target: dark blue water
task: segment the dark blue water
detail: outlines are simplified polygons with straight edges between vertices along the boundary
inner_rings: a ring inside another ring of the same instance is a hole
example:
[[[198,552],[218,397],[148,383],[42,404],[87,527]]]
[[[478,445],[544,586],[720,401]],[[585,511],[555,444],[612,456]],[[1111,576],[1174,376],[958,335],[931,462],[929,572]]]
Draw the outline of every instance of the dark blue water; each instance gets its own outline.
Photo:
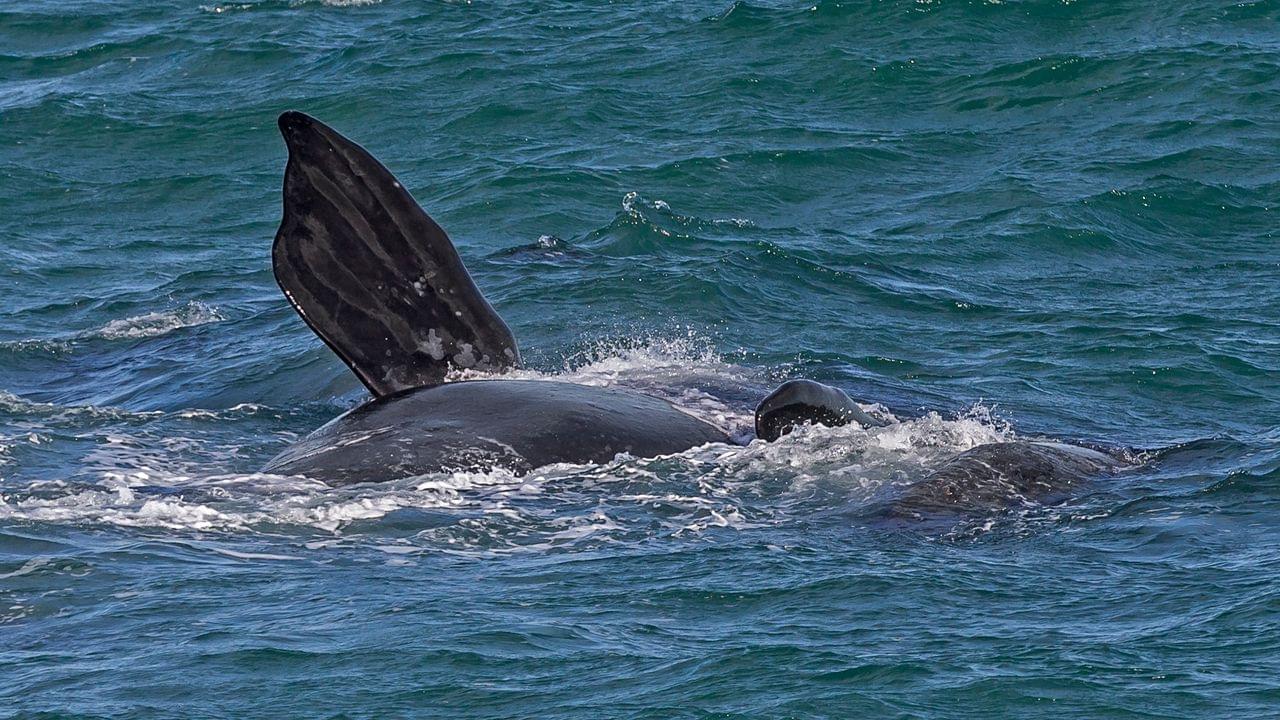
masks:
[[[564,718],[913,717],[1264,718],[1280,714],[1280,182],[1280,2],[743,2],[618,4],[445,2],[46,2],[0,3],[0,717],[353,717]],[[379,155],[454,238],[476,280],[519,338],[531,375],[657,393],[748,438],[752,405],[782,379],[805,375],[836,384],[907,421],[885,429],[809,429],[773,445],[702,447],[674,457],[544,469],[522,478],[499,471],[435,475],[343,489],[255,473],[277,451],[365,397],[362,387],[289,309],[269,272],[285,152],[273,122],[282,109],[310,111]],[[882,501],[961,451],[987,441],[1043,435],[1133,448],[1142,465],[1054,504],[1028,502],[919,523],[885,523]]]

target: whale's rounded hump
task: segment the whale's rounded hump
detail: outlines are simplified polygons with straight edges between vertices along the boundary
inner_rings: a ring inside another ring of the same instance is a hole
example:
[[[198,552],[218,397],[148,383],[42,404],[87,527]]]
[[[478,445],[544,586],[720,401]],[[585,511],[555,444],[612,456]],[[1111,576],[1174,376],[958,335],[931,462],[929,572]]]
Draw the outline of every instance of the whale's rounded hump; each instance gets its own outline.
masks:
[[[775,441],[798,425],[809,423],[835,427],[854,422],[865,427],[880,426],[886,423],[867,414],[856,402],[840,389],[807,379],[798,379],[785,382],[757,405],[755,425],[757,437],[769,441]]]
[[[675,408],[664,400],[617,388],[592,387],[556,381],[495,379],[452,383],[373,400],[324,426],[271,460],[263,472],[306,476],[336,485],[385,481],[428,473],[503,468],[522,474],[534,468],[555,463],[604,463],[623,453],[640,458],[677,453],[703,444],[730,442],[725,432]]]
[[[476,287],[445,231],[428,216],[393,174],[366,150],[327,125],[303,113],[289,110],[279,116],[278,124],[289,151],[283,186],[283,217],[273,245],[273,272],[284,294],[313,331],[341,357],[376,397],[441,383],[452,368],[502,369],[519,366],[518,350],[512,333]]]

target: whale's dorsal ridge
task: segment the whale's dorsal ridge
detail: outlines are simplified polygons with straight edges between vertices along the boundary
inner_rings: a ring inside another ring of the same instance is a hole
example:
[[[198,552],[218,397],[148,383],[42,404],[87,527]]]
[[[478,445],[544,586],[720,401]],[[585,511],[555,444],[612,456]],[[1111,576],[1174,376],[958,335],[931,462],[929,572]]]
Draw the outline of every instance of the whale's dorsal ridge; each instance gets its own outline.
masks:
[[[283,217],[273,245],[273,271],[282,291],[307,324],[352,370],[374,395],[380,397],[418,387],[441,384],[452,368],[499,370],[519,366],[519,354],[513,334],[475,286],[445,231],[431,219],[390,172],[366,150],[323,123],[303,113],[290,111],[280,115],[279,126],[290,152],[284,179]]]

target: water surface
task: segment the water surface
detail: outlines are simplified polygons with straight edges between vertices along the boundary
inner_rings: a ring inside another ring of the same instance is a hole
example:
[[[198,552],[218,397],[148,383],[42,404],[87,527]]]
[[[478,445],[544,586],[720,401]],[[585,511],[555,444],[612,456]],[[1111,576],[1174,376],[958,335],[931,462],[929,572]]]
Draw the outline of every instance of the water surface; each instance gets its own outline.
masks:
[[[718,718],[827,717],[1274,717],[1280,708],[1280,278],[1275,231],[1280,194],[1280,4],[1273,2],[843,2],[575,3],[54,1],[0,3],[0,652],[0,717],[199,717]],[[544,469],[527,476],[461,472],[344,489],[255,473],[278,450],[364,398],[361,386],[288,308],[269,272],[285,151],[273,122],[283,109],[307,110],[358,140],[383,160],[455,239],[476,280],[519,337],[530,376],[635,388],[669,398],[747,439],[753,404],[785,377],[820,378],[908,421],[887,429],[808,429],[773,445],[699,448],[674,457]],[[910,524],[884,522],[883,502],[954,454],[983,442],[1039,435],[1132,447],[1145,464],[1056,505],[1024,504]]]

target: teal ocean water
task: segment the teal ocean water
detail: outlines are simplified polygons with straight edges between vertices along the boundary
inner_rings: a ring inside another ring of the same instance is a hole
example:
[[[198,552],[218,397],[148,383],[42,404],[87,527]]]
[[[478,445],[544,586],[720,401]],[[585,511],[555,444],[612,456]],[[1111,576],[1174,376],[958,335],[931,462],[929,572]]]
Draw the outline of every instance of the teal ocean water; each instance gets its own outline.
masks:
[[[0,14],[0,718],[316,717],[585,718],[1272,718],[1280,711],[1280,2],[1106,0],[618,3],[475,2],[4,0]],[[256,472],[276,452],[364,398],[364,390],[284,302],[269,269],[285,153],[274,120],[286,108],[310,112],[362,143],[385,162],[454,238],[475,279],[518,336],[532,376],[641,389],[670,399],[748,438],[753,404],[784,378],[816,377],[906,420],[886,430],[811,428],[770,445],[703,447],[670,457],[510,473],[451,473],[341,488]],[[1062,503],[967,508],[928,522],[885,522],[882,502],[948,458],[981,442],[1039,435],[1131,448],[1140,467],[1087,486]]]

